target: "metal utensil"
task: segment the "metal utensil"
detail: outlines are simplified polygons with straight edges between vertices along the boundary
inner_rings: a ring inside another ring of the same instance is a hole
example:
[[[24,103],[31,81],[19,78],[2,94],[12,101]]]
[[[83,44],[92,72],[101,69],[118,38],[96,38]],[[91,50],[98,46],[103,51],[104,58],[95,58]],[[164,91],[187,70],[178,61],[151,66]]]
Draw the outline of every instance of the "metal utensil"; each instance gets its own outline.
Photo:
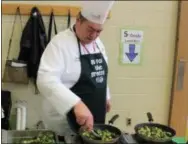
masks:
[[[101,140],[102,138],[102,136],[97,133],[95,129],[92,129],[91,132],[98,140]],[[112,126],[113,122],[120,116],[117,114],[115,115],[109,120],[109,124],[111,124]]]
[[[93,129],[92,128],[91,133],[99,140],[103,138]]]

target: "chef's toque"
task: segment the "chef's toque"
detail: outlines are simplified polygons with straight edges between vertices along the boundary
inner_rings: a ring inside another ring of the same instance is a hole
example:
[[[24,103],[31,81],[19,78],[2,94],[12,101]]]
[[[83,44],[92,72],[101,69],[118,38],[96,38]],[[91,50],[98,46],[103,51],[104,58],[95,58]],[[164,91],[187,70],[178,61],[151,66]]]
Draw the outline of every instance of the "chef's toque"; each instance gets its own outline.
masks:
[[[84,17],[88,20],[95,23],[100,24],[104,24],[104,23],[106,20],[110,10],[111,10],[112,7],[114,3],[114,1],[85,1],[81,4],[83,4],[82,7],[81,13],[83,17]]]

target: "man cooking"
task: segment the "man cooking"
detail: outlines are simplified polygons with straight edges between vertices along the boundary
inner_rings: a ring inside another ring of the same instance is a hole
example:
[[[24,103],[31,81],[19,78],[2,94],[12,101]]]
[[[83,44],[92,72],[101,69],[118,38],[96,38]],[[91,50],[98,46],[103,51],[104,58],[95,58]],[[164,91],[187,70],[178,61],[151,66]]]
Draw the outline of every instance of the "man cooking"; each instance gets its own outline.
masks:
[[[107,63],[107,58],[104,45],[99,38],[99,36],[103,29],[103,25],[114,2],[115,1],[84,1],[84,5],[76,20],[75,24],[71,28],[59,33],[55,36],[53,38],[47,46],[42,56],[38,72],[37,85],[41,95],[45,97],[43,109],[44,109],[44,122],[47,128],[55,131],[58,135],[62,135],[67,132],[66,128],[70,125],[73,130],[77,131],[81,126],[91,131],[94,123],[105,123],[105,115],[110,109],[110,96],[109,89],[107,85],[108,68]],[[67,119],[69,124],[67,126]]]

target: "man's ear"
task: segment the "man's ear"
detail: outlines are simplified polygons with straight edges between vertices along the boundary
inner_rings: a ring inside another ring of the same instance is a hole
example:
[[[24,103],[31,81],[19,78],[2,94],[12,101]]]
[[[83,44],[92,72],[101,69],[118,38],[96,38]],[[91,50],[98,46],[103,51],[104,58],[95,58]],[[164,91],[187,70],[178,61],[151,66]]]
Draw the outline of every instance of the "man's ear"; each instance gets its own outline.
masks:
[[[79,17],[76,18],[76,23],[81,23],[81,21]]]
[[[80,21],[80,17],[79,13],[76,17],[76,22],[79,22]]]

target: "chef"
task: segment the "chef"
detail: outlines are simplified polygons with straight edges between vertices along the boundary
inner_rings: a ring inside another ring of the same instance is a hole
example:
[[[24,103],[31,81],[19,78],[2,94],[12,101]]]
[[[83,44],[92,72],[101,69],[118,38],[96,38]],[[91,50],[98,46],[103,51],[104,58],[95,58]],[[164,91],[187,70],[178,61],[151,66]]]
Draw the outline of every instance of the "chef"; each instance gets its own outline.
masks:
[[[107,58],[104,45],[100,39],[99,36],[103,29],[103,25],[106,20],[114,1],[84,1],[82,9],[77,18],[75,23],[70,28],[55,35],[47,46],[42,56],[38,72],[37,83],[38,88],[41,94],[44,98],[43,111],[43,120],[46,127],[47,128],[54,131],[59,135],[63,135],[70,130],[76,131],[81,127],[90,130],[92,129],[94,123],[105,123],[105,118],[106,112],[109,112],[110,108],[110,95],[107,83],[108,73]]]

